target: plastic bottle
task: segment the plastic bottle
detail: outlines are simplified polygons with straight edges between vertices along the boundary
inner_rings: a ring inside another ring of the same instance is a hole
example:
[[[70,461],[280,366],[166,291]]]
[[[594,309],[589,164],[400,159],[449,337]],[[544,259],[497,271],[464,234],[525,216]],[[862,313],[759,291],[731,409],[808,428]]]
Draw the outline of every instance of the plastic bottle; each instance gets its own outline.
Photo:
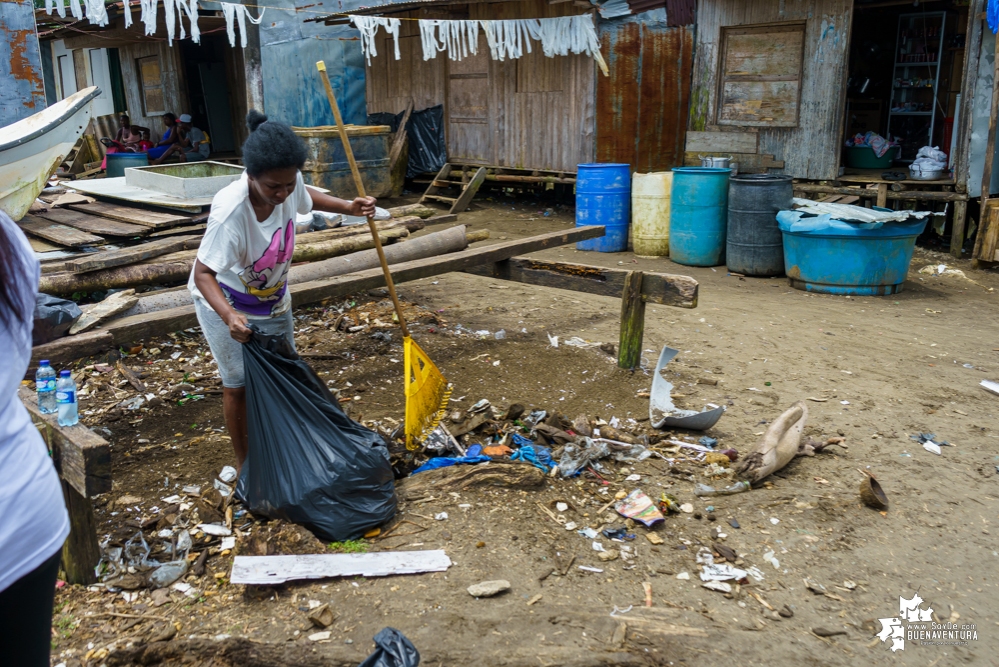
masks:
[[[720,489],[715,488],[704,484],[697,484],[695,488],[695,495],[702,497],[707,496],[713,496],[730,495],[750,490],[751,486],[749,482],[741,481],[730,486]]]
[[[56,387],[56,400],[58,407],[58,424],[61,426],[71,426],[78,423],[78,413],[76,391],[76,386],[69,370],[61,370],[59,378]]]
[[[41,360],[36,375],[36,390],[39,410],[44,414],[51,414],[57,412],[56,393],[56,374],[50,365],[49,360]]]

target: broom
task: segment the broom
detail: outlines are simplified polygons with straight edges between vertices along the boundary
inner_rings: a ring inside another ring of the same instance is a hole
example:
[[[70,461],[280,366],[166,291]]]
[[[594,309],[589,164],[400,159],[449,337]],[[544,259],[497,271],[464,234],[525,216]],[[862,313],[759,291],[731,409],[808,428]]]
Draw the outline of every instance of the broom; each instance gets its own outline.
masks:
[[[405,411],[405,442],[407,449],[413,450],[438,424],[446,411],[451,389],[443,376],[428,356],[411,338],[399,302],[373,217],[367,219],[391,299],[393,303],[403,336],[404,354],[404,382],[406,402]],[[360,173],[355,160],[343,120],[329,80],[324,61],[318,61],[317,67],[336,122],[359,197],[366,196]]]

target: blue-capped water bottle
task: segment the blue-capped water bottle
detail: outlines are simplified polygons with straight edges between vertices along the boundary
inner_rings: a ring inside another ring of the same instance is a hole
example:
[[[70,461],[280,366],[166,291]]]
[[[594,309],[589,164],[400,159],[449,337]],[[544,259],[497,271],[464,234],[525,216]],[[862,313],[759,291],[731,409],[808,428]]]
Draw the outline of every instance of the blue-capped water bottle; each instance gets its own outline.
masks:
[[[36,375],[36,388],[38,404],[40,412],[47,414],[51,414],[57,412],[56,393],[56,374],[48,360],[41,360]]]
[[[62,370],[59,377],[56,388],[56,400],[58,408],[58,424],[61,426],[71,426],[78,423],[78,412],[76,392],[76,386],[69,370]]]

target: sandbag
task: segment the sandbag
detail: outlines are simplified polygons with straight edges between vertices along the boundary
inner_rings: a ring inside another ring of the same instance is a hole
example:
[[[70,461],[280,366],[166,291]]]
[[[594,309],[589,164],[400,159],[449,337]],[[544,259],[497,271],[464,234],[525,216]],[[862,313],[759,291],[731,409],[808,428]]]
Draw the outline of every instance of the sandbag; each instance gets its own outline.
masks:
[[[366,531],[391,519],[395,515],[397,500],[387,447],[379,435],[349,418],[319,376],[294,351],[284,337],[268,336],[254,330],[251,340],[243,346],[246,389],[248,452],[237,487],[237,493],[253,513],[301,524],[323,541],[342,541],[361,537]]]
[[[39,292],[36,296],[36,301],[33,318],[32,342],[33,346],[43,344],[65,336],[71,327],[82,315],[82,310],[75,302]]]

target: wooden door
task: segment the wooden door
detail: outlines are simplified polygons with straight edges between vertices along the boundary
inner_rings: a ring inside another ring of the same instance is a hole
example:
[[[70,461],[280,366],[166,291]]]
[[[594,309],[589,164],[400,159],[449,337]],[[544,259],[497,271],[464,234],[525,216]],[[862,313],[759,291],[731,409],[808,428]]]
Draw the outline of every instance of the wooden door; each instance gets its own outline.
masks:
[[[461,61],[448,61],[447,145],[449,161],[466,163],[495,164],[494,119],[491,112],[490,95],[490,56],[484,35],[480,31],[477,55],[469,55]],[[446,57],[443,53],[437,57]]]

